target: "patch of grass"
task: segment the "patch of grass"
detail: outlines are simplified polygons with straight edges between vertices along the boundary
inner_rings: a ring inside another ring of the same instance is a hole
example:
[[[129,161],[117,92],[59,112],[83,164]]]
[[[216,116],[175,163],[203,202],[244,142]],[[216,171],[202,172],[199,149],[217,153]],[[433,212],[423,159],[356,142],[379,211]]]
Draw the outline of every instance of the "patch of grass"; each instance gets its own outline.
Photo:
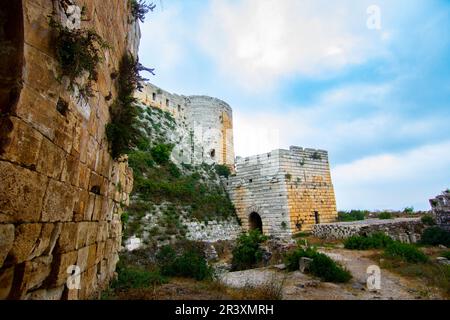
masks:
[[[383,233],[377,233],[367,236],[354,236],[347,238],[344,242],[344,246],[346,249],[357,250],[380,249],[385,248],[394,241],[393,239]]]
[[[236,247],[233,249],[232,268],[234,270],[244,270],[252,268],[262,261],[263,253],[261,249],[260,244],[266,241],[267,237],[261,234],[260,230],[251,230],[249,233],[241,235],[237,241]]]
[[[344,283],[349,281],[352,277],[351,273],[326,255],[318,252],[311,248],[303,249],[299,248],[294,251],[286,255],[285,262],[286,266],[289,271],[295,271],[299,269],[299,264],[300,258],[304,257],[309,258],[313,260],[307,270],[307,272],[312,274],[318,277],[323,281],[329,282]]]
[[[427,256],[421,251],[416,247],[414,245],[402,243],[395,241],[388,245],[385,250],[384,254],[388,257],[394,258],[398,258],[412,263],[424,263],[429,260]]]
[[[379,219],[384,220],[388,220],[393,218],[392,214],[390,212],[384,211],[386,212],[381,212],[378,216]]]
[[[445,258],[450,260],[450,251],[446,251],[448,252],[443,252],[445,253],[441,254],[442,257],[446,257]]]
[[[450,232],[444,230],[438,227],[430,227],[425,230],[422,235],[421,242],[422,244],[435,246],[442,245],[449,247],[450,247]]]
[[[442,265],[433,262],[421,263],[412,263],[396,258],[384,257],[380,264],[380,267],[390,270],[400,275],[414,279],[419,279],[429,287],[439,287],[448,298],[450,295],[450,266]]]

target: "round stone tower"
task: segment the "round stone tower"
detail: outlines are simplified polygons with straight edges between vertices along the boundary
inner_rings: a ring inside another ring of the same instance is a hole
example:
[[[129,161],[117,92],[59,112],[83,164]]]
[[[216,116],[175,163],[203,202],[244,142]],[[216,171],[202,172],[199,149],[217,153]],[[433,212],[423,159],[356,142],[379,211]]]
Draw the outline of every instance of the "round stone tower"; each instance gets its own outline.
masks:
[[[201,152],[203,160],[208,163],[214,163],[226,165],[230,167],[234,167],[234,157],[233,126],[232,109],[228,104],[221,100],[215,98],[204,96],[190,96],[186,98],[186,114],[187,120],[192,128],[196,137],[201,143],[203,149]]]

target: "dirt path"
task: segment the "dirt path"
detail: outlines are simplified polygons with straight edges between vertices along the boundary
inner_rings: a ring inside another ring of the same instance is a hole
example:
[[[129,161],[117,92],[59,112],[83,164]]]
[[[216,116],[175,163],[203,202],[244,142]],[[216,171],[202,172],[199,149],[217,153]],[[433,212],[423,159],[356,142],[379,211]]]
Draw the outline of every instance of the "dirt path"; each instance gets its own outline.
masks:
[[[381,270],[381,289],[378,291],[369,291],[366,286],[367,276],[367,267],[377,264],[368,257],[374,253],[370,251],[352,251],[341,249],[322,249],[318,251],[326,254],[346,267],[353,274],[353,278],[348,284],[342,284],[324,283],[300,272],[289,273],[272,268],[267,268],[228,273],[223,277],[222,281],[226,284],[233,287],[241,287],[246,285],[255,286],[270,282],[276,283],[284,280],[283,289],[283,298],[287,300],[404,300],[427,299],[438,299],[442,298],[439,294],[432,292],[418,281],[408,280],[401,277],[386,270]]]

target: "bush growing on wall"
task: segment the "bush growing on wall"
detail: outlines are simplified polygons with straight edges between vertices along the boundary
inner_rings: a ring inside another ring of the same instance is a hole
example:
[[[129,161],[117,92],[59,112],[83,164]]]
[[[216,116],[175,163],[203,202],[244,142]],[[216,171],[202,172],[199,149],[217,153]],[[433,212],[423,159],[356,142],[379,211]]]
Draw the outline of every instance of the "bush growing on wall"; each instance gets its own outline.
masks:
[[[231,175],[231,171],[230,171],[229,167],[228,167],[224,165],[216,165],[215,168],[216,171],[219,176],[222,176],[227,178]]]
[[[70,82],[70,86],[73,91],[77,79],[87,73],[88,77],[84,86],[79,88],[80,92],[88,97],[93,96],[92,87],[92,82],[97,81],[98,74],[97,70],[98,64],[102,62],[103,58],[100,50],[108,48],[107,44],[97,33],[92,30],[82,30],[84,29],[71,30],[63,26],[50,15],[49,20],[50,27],[55,31],[54,43],[54,47],[56,51],[56,56],[61,68],[61,76],[67,76]]]
[[[150,151],[153,158],[158,164],[166,164],[170,160],[170,156],[174,146],[169,144],[159,144],[154,147]]]

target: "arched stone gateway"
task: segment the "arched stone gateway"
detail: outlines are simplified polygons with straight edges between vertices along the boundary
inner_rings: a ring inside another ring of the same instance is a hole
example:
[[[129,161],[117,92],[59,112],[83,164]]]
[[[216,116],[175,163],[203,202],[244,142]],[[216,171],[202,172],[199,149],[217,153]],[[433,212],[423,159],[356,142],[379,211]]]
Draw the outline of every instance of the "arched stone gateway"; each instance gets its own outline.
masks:
[[[257,230],[261,231],[262,234],[263,232],[263,225],[261,217],[257,212],[252,212],[249,216],[249,229],[252,230]]]

